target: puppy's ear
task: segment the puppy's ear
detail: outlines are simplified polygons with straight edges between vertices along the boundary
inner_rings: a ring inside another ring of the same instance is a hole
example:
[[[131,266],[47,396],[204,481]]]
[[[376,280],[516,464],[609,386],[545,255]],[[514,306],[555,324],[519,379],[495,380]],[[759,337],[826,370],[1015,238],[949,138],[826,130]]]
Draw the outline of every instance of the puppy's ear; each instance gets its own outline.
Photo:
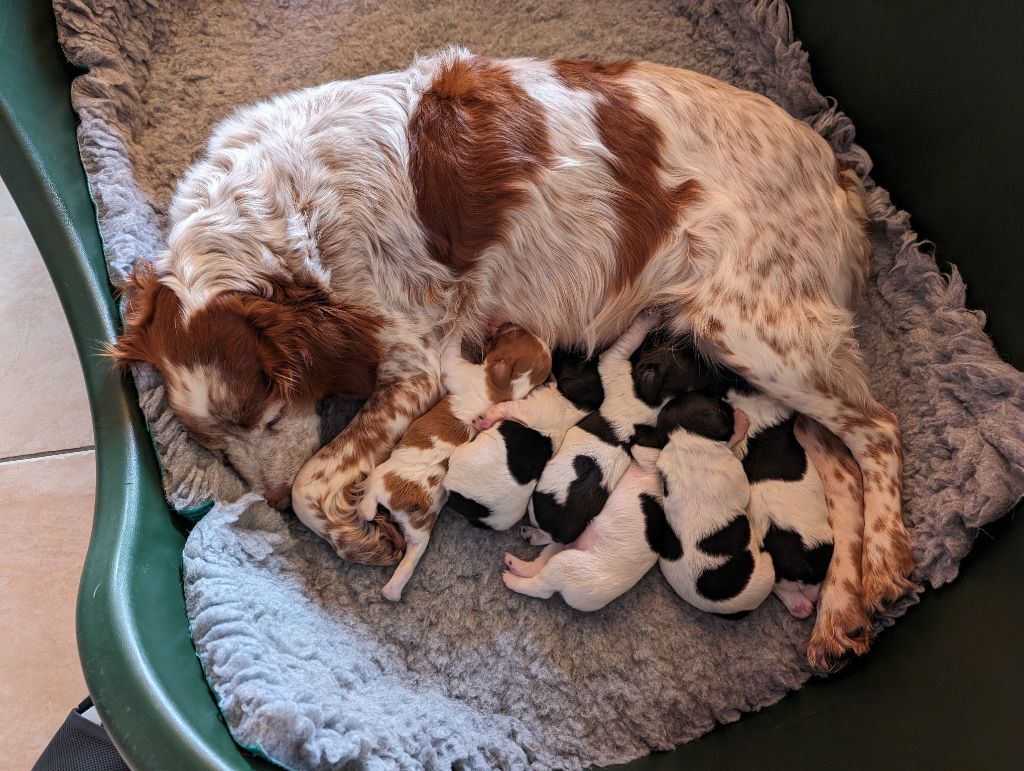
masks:
[[[529,381],[532,387],[543,383],[551,373],[551,355],[546,345],[536,350],[531,349],[523,352],[517,353],[510,358],[508,363],[510,368],[509,384],[511,388],[511,382],[528,373],[531,375]]]
[[[378,341],[380,321],[363,308],[344,308],[334,303],[324,290],[318,287],[281,285],[276,288],[271,299],[253,297],[245,299],[244,310],[248,322],[258,333],[260,355],[264,369],[276,389],[286,398],[301,396],[317,399],[330,394],[344,394],[365,397],[372,391],[381,357]]]
[[[125,306],[123,315],[124,327],[116,342],[106,347],[106,354],[115,360],[119,367],[124,367],[133,362],[143,362],[156,363],[156,357],[150,333],[153,321],[159,303],[166,299],[173,299],[173,293],[159,282],[152,265],[147,262],[140,262],[135,267],[125,284],[118,290],[117,295],[125,298]]]
[[[649,405],[656,405],[661,401],[666,377],[666,368],[663,364],[656,362],[642,362],[633,368],[633,379],[637,397]]]
[[[513,363],[503,356],[494,356],[486,361],[486,369],[487,379],[492,390],[497,394],[511,394],[511,382],[513,378]]]

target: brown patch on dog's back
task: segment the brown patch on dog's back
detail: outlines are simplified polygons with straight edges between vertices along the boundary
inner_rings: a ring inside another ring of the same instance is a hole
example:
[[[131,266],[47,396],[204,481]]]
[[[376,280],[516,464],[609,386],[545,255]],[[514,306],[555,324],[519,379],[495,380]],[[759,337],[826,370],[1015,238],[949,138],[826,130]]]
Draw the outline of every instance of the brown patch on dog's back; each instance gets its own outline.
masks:
[[[433,474],[430,479],[431,488],[426,487],[420,482],[404,478],[392,471],[384,475],[382,482],[388,496],[391,511],[405,513],[411,527],[418,530],[431,530],[439,512],[439,508],[434,505],[436,492],[442,478]],[[439,482],[433,484],[435,478]]]
[[[446,396],[428,412],[410,425],[396,447],[411,447],[421,449],[432,449],[437,440],[456,446],[466,443],[471,437],[469,428],[452,413],[451,396]]]
[[[506,66],[479,56],[454,60],[443,67],[421,99],[409,123],[410,156],[409,167],[419,217],[427,232],[434,258],[460,272],[470,267],[484,248],[501,239],[510,211],[525,201],[524,183],[535,178],[552,157],[543,108],[513,81]]]
[[[387,493],[391,510],[409,513],[416,513],[428,510],[432,504],[432,500],[427,490],[417,482],[403,477],[393,472],[389,472],[382,477],[382,484]]]
[[[595,96],[597,126],[602,142],[611,153],[610,170],[619,187],[612,201],[619,220],[618,271],[616,290],[622,290],[635,280],[673,226],[681,210],[695,203],[702,196],[702,188],[696,180],[687,180],[670,190],[663,188],[661,179],[664,136],[658,125],[638,108],[635,94],[621,78],[637,66],[631,62],[603,64],[597,62],[557,60],[552,64],[560,79],[570,88],[589,91]]]

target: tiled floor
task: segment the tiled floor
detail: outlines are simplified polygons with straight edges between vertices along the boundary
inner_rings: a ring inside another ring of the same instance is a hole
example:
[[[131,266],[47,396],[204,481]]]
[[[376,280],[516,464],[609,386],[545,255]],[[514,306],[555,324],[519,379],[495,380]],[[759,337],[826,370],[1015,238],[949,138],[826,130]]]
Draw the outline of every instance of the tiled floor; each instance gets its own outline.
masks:
[[[4,708],[0,726],[0,768],[29,769],[71,707],[87,694],[75,646],[75,602],[79,577],[91,529],[94,489],[94,459],[91,423],[82,377],[71,336],[55,292],[33,242],[7,190],[0,183],[0,260],[6,276],[0,299],[0,502],[0,635],[5,653],[0,658],[0,703]]]

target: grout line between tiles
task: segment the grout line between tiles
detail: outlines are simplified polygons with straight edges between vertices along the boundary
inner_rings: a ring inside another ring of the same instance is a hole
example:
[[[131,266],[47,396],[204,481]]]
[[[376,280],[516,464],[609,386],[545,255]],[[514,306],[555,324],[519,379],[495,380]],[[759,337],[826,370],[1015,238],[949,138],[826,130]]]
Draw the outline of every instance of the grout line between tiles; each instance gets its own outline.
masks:
[[[79,447],[44,451],[12,456],[0,457],[0,464],[7,463],[45,458],[49,457],[76,454],[92,451],[96,448],[93,444]]]

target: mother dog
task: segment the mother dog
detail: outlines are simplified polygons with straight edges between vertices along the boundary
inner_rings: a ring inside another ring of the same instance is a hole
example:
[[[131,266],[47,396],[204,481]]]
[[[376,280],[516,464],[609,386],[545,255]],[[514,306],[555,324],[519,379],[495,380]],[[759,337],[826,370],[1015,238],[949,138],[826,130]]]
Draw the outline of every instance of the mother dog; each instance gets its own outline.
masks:
[[[440,398],[439,356],[444,337],[456,327],[471,336],[502,322],[526,327],[553,347],[580,344],[593,348],[617,338],[642,308],[659,308],[708,355],[776,399],[832,430],[853,453],[863,483],[863,523],[835,524],[837,561],[824,593],[846,586],[844,602],[825,602],[810,644],[812,661],[866,648],[868,617],[908,590],[913,563],[901,514],[901,446],[895,418],[870,396],[852,329],[851,311],[866,275],[868,250],[860,185],[852,171],[841,169],[825,141],[766,99],[692,72],[649,64],[487,59],[458,48],[417,60],[405,71],[322,85],[243,109],[215,130],[204,157],[184,176],[172,205],[168,249],[129,283],[125,332],[113,350],[120,359],[151,361],[164,374],[170,405],[197,441],[224,454],[248,481],[281,509],[291,501],[300,519],[351,558],[343,533],[352,515],[351,486],[383,459],[411,421]],[[331,392],[368,398],[346,431],[319,452],[315,402]],[[832,505],[833,516],[849,516],[852,507]]]

